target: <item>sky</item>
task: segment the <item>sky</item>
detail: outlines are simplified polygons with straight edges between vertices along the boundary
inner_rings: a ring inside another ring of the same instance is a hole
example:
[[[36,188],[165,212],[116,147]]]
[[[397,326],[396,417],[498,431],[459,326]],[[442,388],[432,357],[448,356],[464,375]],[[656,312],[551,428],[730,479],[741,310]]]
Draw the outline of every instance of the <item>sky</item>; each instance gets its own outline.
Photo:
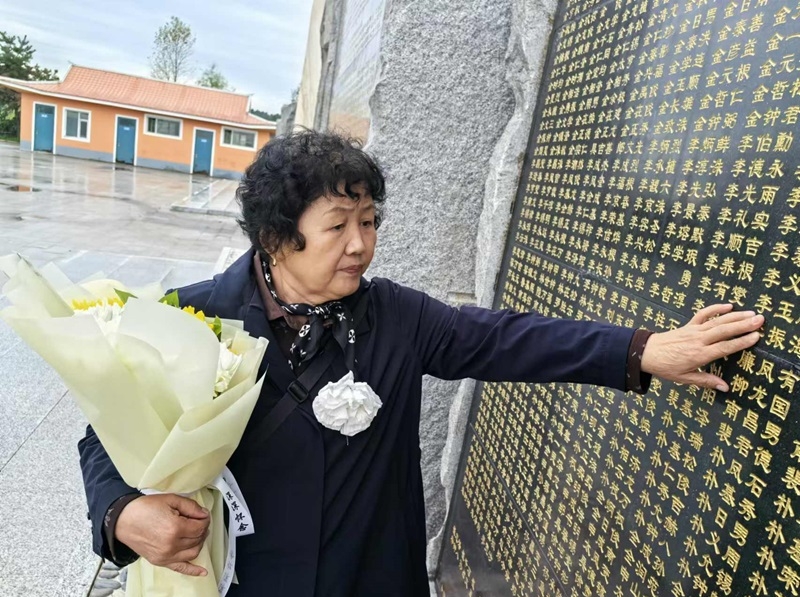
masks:
[[[156,30],[174,15],[190,25],[196,38],[193,60],[195,70],[191,83],[213,62],[237,92],[253,94],[251,107],[272,113],[279,112],[282,105],[289,102],[292,91],[300,82],[307,38],[312,0],[158,0],[0,0],[0,30],[15,35],[26,35],[36,50],[33,61],[44,67],[58,69],[60,78],[64,76],[70,63],[142,76],[150,76],[149,59]]]

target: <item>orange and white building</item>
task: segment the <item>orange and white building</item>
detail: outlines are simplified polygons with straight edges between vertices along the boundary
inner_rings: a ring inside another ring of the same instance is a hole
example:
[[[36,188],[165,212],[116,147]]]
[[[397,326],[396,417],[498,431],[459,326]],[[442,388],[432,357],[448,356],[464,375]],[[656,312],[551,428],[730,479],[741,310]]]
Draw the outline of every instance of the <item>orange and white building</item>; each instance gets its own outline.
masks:
[[[247,95],[72,65],[62,81],[34,83],[0,76],[0,86],[13,90],[21,95],[20,146],[22,150],[51,152],[59,155],[190,173],[204,173],[215,177],[238,178],[255,157],[256,151],[275,135],[276,124],[249,113],[251,98]]]

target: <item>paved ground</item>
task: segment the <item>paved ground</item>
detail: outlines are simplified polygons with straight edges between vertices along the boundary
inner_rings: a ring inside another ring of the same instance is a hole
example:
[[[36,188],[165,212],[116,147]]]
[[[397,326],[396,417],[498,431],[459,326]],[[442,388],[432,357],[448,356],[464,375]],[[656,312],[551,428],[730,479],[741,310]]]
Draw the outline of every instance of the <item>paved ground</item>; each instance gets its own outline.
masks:
[[[212,179],[151,170],[130,168],[36,153],[20,152],[16,146],[0,143],[0,255],[16,250],[39,264],[54,260],[75,280],[99,271],[132,285],[159,280],[165,287],[181,285],[209,277],[225,246],[243,250],[248,245],[232,218],[170,211],[170,205],[209,189]],[[57,376],[0,321],[0,597],[72,597],[84,595],[98,562],[92,551],[76,445],[86,425]]]
[[[232,218],[171,211],[169,206],[193,196],[197,197],[222,186],[232,199],[235,184],[210,178],[68,158],[44,153],[21,152],[15,145],[0,143],[0,255],[14,250],[28,254],[33,258],[56,258],[78,250],[101,251],[129,255],[213,262],[223,246],[248,246]]]

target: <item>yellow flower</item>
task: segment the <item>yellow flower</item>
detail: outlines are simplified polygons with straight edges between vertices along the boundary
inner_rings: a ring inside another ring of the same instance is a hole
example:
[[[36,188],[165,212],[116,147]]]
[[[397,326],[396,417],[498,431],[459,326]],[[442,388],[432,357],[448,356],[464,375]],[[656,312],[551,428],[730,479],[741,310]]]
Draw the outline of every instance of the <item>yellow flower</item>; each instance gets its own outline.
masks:
[[[213,324],[207,323],[206,320],[205,315],[203,311],[196,311],[193,306],[187,306],[182,308],[182,312],[183,311],[203,322],[204,322],[213,332],[214,328]]]
[[[123,308],[123,304],[120,298],[116,297],[110,297],[112,298],[90,299],[73,299],[71,305],[74,311],[85,311],[94,307],[111,306],[115,305]]]

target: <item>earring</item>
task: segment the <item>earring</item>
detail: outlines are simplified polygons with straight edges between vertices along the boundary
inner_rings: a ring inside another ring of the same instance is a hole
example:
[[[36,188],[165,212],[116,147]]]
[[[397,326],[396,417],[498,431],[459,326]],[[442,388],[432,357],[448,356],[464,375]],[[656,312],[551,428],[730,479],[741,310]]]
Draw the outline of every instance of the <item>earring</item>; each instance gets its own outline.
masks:
[[[273,267],[277,265],[277,262],[274,256],[271,256],[271,264]]]

